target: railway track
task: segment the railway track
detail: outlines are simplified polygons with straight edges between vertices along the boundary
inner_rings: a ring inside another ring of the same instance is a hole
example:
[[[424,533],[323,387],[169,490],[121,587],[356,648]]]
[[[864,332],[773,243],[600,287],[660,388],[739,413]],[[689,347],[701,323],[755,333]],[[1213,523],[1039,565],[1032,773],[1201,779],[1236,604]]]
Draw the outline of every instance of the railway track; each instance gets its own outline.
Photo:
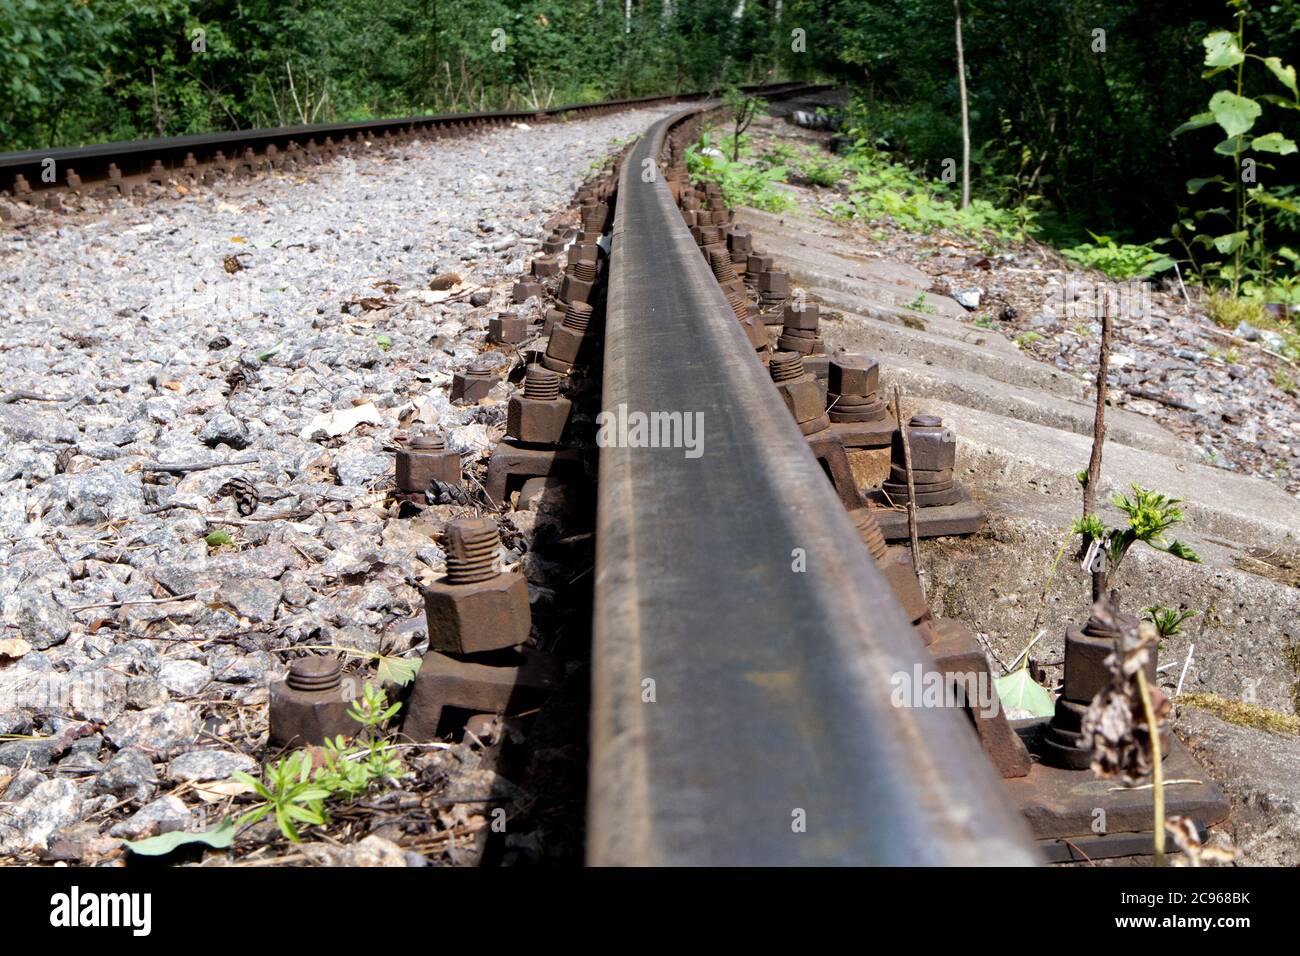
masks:
[[[62,196],[88,194],[113,195],[144,194],[150,183],[159,186],[170,181],[205,184],[227,177],[248,177],[267,170],[292,170],[323,163],[342,153],[367,149],[373,144],[395,145],[415,138],[442,139],[515,123],[591,117],[615,111],[669,102],[702,100],[708,93],[693,92],[672,96],[656,96],[564,105],[540,109],[429,115],[327,124],[309,124],[43,150],[0,153],[0,197],[42,202],[47,208],[62,209]],[[763,95],[778,95],[789,90],[810,88],[808,84],[770,84],[745,88]]]
[[[602,397],[604,412],[700,414],[700,453],[616,443],[600,448],[588,860],[597,864],[928,864],[1029,863],[1035,858],[1021,822],[999,797],[996,779],[958,711],[891,706],[891,675],[922,666],[927,653],[784,402],[674,200],[690,193],[681,152],[702,115],[695,109],[655,124],[621,164],[610,264]]]
[[[450,401],[474,406],[505,378],[513,384],[503,437],[484,466],[466,463],[441,432],[411,430],[396,442],[392,512],[415,516],[436,503],[455,509],[442,540],[447,574],[422,583],[428,648],[403,710],[402,733],[417,743],[461,734],[500,744],[504,734],[485,717],[536,713],[574,684],[574,656],[557,653],[582,617],[591,624],[585,856],[594,865],[1031,865],[1043,860],[1020,811],[1039,791],[1009,799],[1006,780],[1026,777],[1029,755],[1004,718],[898,699],[899,680],[956,668],[988,677],[987,660],[959,624],[932,618],[899,537],[897,511],[872,509],[849,471],[842,436],[872,431],[876,440],[937,429],[917,419],[895,430],[871,384],[874,364],[803,347],[817,336],[817,311],[786,286],[713,187],[690,181],[684,154],[715,102],[702,102],[657,122],[576,195],[510,293],[519,311],[499,313],[488,325],[487,350],[509,356],[497,364],[469,361],[451,379]],[[203,181],[325,161],[336,148],[364,149],[377,140],[448,136],[538,117],[528,111],[263,131],[0,157],[0,175],[19,183],[51,156],[65,181],[46,190],[47,206],[62,209],[66,191],[149,195],[149,182]],[[570,564],[539,587],[573,603],[561,613],[528,593],[536,569],[497,570],[498,544],[523,536],[509,515],[537,508],[552,488],[586,489],[595,474],[594,511],[552,545]],[[345,674],[329,655],[299,657],[270,692],[269,741],[288,748],[350,727],[338,703],[325,715],[322,695],[336,694]],[[952,468],[908,461],[905,488],[949,500]],[[547,117],[666,102],[663,97],[549,109]],[[215,493],[257,497],[256,487],[235,481]],[[809,88],[785,83],[759,90],[772,99]]]

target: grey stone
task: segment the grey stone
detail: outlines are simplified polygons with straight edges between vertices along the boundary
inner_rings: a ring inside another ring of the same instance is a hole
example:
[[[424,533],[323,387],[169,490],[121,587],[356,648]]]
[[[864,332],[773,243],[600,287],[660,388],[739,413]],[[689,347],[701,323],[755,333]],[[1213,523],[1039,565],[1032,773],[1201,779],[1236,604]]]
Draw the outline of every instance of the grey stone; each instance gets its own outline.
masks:
[[[111,836],[136,840],[163,833],[186,829],[191,821],[191,813],[178,796],[166,795],[146,805],[130,817],[112,827],[109,832]]]
[[[221,780],[227,780],[236,770],[255,775],[258,765],[254,758],[235,752],[205,749],[189,751],[174,758],[167,767],[168,779],[175,782],[195,782]]]
[[[94,779],[93,790],[97,793],[105,793],[142,802],[151,796],[159,780],[149,754],[137,747],[126,747],[117,753]]]
[[[264,623],[273,620],[281,600],[283,589],[278,581],[255,577],[247,578],[226,578],[218,591],[218,598],[232,608],[238,615],[256,623]]]
[[[196,735],[197,729],[194,718],[189,708],[179,702],[171,702],[143,711],[125,714],[106,729],[105,734],[109,741],[119,748],[137,746],[153,752],[164,753],[191,744]]]
[[[45,847],[51,835],[59,829],[76,822],[80,817],[82,806],[82,798],[76,784],[65,778],[55,778],[41,783],[13,807],[7,826],[13,828],[14,834],[7,842],[16,848]]]
[[[212,681],[212,670],[197,660],[163,660],[159,672],[159,681],[171,693],[184,697],[193,696],[201,692]]]
[[[206,445],[213,447],[224,444],[235,449],[244,449],[252,442],[247,425],[229,413],[222,412],[212,417],[200,432],[199,438]]]
[[[47,594],[43,594],[32,588],[20,593],[16,623],[22,636],[38,651],[62,643],[70,635],[74,622],[72,614]]]

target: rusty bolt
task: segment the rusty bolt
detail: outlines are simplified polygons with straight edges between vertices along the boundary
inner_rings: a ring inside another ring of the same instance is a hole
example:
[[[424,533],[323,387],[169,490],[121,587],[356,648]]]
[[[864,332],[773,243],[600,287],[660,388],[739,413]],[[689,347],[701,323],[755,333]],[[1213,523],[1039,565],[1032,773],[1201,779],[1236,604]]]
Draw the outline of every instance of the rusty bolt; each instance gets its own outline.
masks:
[[[329,656],[315,655],[294,660],[286,680],[272,684],[269,693],[269,743],[276,748],[295,746],[318,745],[339,735],[352,736],[360,730],[360,726],[348,713],[357,691],[352,681],[344,682],[338,661]]]
[[[543,255],[532,259],[531,268],[532,275],[538,278],[542,278],[554,276],[560,274],[560,268],[558,260],[552,256]]]
[[[543,287],[536,279],[528,278],[516,282],[512,289],[512,299],[517,304],[522,303],[533,297],[540,297],[544,292]]]
[[[786,330],[798,330],[816,332],[819,326],[819,308],[817,303],[811,302],[798,303],[789,301],[785,306],[783,312],[783,325]]]
[[[752,237],[748,230],[734,229],[729,236],[729,245],[733,260],[744,263],[752,250]]]
[[[446,448],[444,438],[436,432],[429,430],[422,430],[411,434],[397,451],[395,467],[395,480],[400,491],[413,494],[422,492],[430,488],[435,480],[456,486],[461,486],[461,466],[459,454]]]
[[[450,522],[445,535],[446,575],[423,588],[430,649],[452,653],[469,654],[498,650],[523,643],[529,636],[531,624],[527,582],[518,571],[503,573],[494,568],[501,539],[496,524],[488,518],[463,518]]]
[[[526,318],[513,312],[503,312],[489,319],[487,337],[488,343],[499,344],[517,344],[523,341],[527,337],[528,325]]]
[[[584,302],[572,301],[567,304],[562,324],[553,328],[542,363],[549,369],[559,372],[567,372],[584,357],[584,346],[587,339],[587,329],[592,313],[592,307]]]
[[[828,388],[831,393],[847,398],[873,399],[879,388],[879,366],[877,360],[861,354],[847,353],[830,358]]]
[[[66,183],[69,189],[76,190],[80,188],[82,184],[82,180],[72,167],[68,167],[65,173]]]
[[[513,395],[508,403],[507,436],[522,443],[555,445],[561,440],[571,412],[571,401],[559,395],[561,377],[558,372],[535,365],[529,367],[525,377],[523,395]]]
[[[783,298],[789,296],[789,278],[787,273],[770,269],[759,274],[757,280],[759,290],[767,297]]]
[[[454,373],[450,393],[450,401],[463,400],[467,402],[477,402],[488,395],[495,382],[491,366],[475,363],[465,369]]]
[[[829,426],[829,420],[825,412],[825,400],[813,376],[805,372],[801,354],[794,352],[784,351],[773,353],[769,366],[769,374],[804,435],[812,434]]]
[[[944,427],[941,419],[937,416],[919,414],[912,417],[907,427],[912,467],[918,472],[950,472],[955,464],[956,439],[952,431]],[[896,431],[892,442],[891,459],[893,463],[901,466],[904,460],[900,434]]]
[[[559,297],[563,302],[587,302],[595,283],[597,268],[595,262],[577,261],[570,264],[564,274],[560,288]]]

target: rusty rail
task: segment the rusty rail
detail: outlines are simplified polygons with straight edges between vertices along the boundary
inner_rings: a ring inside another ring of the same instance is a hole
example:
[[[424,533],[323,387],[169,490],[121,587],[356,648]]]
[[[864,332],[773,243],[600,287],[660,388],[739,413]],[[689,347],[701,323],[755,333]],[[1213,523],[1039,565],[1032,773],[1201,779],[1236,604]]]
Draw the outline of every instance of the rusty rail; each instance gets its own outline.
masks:
[[[686,93],[563,105],[535,110],[517,110],[427,115],[327,124],[298,125],[72,147],[0,153],[0,188],[21,199],[28,189],[31,193],[68,189],[109,179],[111,166],[124,178],[147,175],[156,163],[165,171],[186,170],[186,163],[205,165],[220,153],[234,162],[249,148],[260,157],[293,144],[331,140],[346,144],[392,136],[423,134],[454,134],[465,130],[571,114],[581,116],[657,103],[700,100],[710,95],[704,92]],[[766,96],[794,89],[818,88],[811,84],[785,83],[745,88]],[[75,169],[75,181],[69,182],[67,172]],[[48,181],[48,170],[53,172],[53,182]]]
[[[699,111],[693,109],[654,124],[624,161],[618,193],[608,297],[602,405],[605,411],[703,413],[702,455],[688,458],[682,448],[605,446],[600,451],[587,856],[591,864],[675,865],[682,864],[1026,864],[1039,861],[1024,824],[1005,800],[993,772],[956,711],[891,706],[891,675],[927,665],[925,651],[775,390],[684,224],[662,175],[644,176],[659,160],[669,128]],[[808,570],[793,570],[800,554]]]

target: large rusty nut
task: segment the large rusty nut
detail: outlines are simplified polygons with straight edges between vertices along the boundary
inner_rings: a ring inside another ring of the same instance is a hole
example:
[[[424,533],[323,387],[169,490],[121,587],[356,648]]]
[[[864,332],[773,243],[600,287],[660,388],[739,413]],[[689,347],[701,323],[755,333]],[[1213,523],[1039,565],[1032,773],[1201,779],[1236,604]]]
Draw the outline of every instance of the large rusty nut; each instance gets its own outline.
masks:
[[[935,426],[920,426],[912,424],[908,426],[908,435],[912,468],[918,471],[941,471],[953,469],[955,465],[956,439],[952,431],[939,425]],[[901,444],[901,437],[896,433],[894,437],[895,450],[891,456],[898,464],[904,461]]]
[[[542,278],[554,276],[560,274],[560,268],[558,260],[550,256],[540,256],[532,260],[531,266],[532,274],[538,278]]]
[[[349,714],[355,695],[355,688],[352,681],[345,681],[342,685],[325,690],[306,691],[290,688],[285,680],[270,685],[269,694],[269,744],[276,749],[294,746],[319,745],[339,735],[355,736],[362,727]]]
[[[423,587],[430,649],[453,653],[472,654],[503,649],[523,643],[529,637],[531,622],[527,582],[518,571],[497,574],[486,580],[468,584],[451,584],[445,577]]]
[[[449,398],[450,401],[463,400],[467,402],[477,402],[489,394],[496,380],[489,372],[481,374],[468,371],[457,371],[453,375]]]
[[[522,303],[533,297],[537,297],[542,295],[544,291],[540,283],[534,279],[525,279],[515,283],[512,289],[512,300],[517,304]]]
[[[819,326],[819,308],[817,303],[807,302],[799,304],[790,302],[785,305],[782,318],[784,327],[788,329],[801,330],[815,332]]]
[[[563,320],[564,314],[564,310],[556,307],[552,307],[547,309],[544,314],[543,329],[543,335],[550,336],[553,331]]]
[[[588,302],[595,280],[580,280],[570,273],[565,273],[561,286],[559,296],[560,300],[564,302]]]
[[[911,622],[915,624],[930,612],[909,557],[903,548],[891,547],[878,562],[878,567]]]
[[[556,444],[561,440],[570,416],[572,405],[571,401],[563,397],[548,399],[537,399],[515,394],[509,399],[507,419],[507,436],[521,442],[541,444]]]
[[[488,342],[495,344],[518,344],[526,338],[528,329],[528,323],[526,318],[513,312],[504,312],[489,319],[488,326]]]
[[[459,453],[447,449],[425,450],[408,447],[397,451],[395,467],[395,481],[400,491],[408,493],[418,493],[429,489],[435,480],[456,486],[461,485],[461,465]]]
[[[875,359],[859,354],[844,354],[831,358],[829,368],[828,391],[843,396],[860,396],[865,398],[876,393],[879,387],[879,364]]]
[[[789,281],[787,273],[778,271],[766,271],[758,274],[758,289],[762,292],[784,297],[789,294]]]
[[[824,414],[826,401],[813,376],[806,374],[799,378],[784,382],[774,383],[797,423],[801,424],[812,421]]]
[[[562,324],[555,326],[551,334],[546,352],[546,356],[556,361],[571,365],[577,362],[587,336],[585,331],[579,331]]]

